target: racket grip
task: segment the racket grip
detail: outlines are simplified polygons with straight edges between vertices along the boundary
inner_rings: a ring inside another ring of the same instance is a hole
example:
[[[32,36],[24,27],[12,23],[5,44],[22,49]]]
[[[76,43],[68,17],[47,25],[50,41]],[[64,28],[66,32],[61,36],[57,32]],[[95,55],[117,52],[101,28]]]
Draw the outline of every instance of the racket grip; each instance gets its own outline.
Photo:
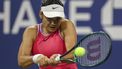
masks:
[[[61,55],[59,53],[55,59],[56,61],[60,61],[60,57]]]

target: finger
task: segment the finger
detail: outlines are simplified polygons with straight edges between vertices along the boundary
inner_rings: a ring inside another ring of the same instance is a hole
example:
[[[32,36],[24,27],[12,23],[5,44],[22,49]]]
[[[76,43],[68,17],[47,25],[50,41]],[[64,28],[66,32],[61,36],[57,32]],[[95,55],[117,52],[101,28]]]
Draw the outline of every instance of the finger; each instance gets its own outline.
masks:
[[[49,61],[48,57],[45,57],[44,60],[44,64],[46,67],[49,63],[47,62]]]
[[[60,62],[58,62],[53,59],[52,60],[52,64],[50,65],[56,65]]]
[[[45,55],[40,61],[41,66],[45,66],[47,64]]]

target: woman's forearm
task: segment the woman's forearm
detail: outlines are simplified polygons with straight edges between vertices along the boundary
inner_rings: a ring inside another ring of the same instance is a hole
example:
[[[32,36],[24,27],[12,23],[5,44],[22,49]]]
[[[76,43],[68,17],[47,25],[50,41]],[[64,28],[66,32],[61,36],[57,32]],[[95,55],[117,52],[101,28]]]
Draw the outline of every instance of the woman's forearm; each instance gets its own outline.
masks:
[[[20,56],[18,59],[18,65],[23,68],[26,68],[33,64],[32,57],[33,56]]]

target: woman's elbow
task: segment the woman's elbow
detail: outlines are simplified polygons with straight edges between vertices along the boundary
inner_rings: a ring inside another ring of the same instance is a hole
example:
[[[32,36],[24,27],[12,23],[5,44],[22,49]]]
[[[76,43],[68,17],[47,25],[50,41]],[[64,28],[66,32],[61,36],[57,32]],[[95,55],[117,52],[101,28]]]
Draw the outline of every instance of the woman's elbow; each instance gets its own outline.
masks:
[[[18,66],[22,68],[26,68],[24,64],[22,62],[18,61]]]
[[[28,67],[20,60],[18,60],[18,66],[23,69]]]

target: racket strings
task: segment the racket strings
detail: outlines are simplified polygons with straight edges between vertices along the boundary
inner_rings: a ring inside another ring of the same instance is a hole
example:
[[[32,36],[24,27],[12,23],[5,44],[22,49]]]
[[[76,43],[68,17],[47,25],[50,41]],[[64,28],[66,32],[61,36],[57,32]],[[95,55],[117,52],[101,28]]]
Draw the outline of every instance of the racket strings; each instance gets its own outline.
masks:
[[[103,61],[105,60],[109,53],[111,44],[110,38],[107,36],[105,35],[107,34],[94,34],[96,35],[91,35],[89,36],[78,45],[87,49],[87,50],[86,54],[88,54],[83,57],[77,57],[77,62],[78,62],[83,66],[93,66],[97,65]]]

